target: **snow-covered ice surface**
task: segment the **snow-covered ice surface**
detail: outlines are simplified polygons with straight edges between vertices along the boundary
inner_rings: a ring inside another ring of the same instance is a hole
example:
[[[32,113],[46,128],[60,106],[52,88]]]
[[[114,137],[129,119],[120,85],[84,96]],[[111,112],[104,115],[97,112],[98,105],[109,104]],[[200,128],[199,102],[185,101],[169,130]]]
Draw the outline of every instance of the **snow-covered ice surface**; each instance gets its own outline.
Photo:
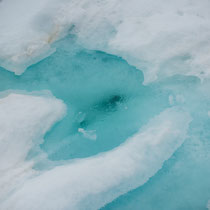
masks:
[[[0,195],[1,201],[9,193],[14,189],[14,187],[30,175],[30,176],[35,173],[32,169],[33,163],[24,161],[30,148],[32,148],[33,144],[39,144],[42,140],[44,134],[55,122],[63,117],[65,113],[65,106],[61,101],[51,97],[44,97],[22,94],[13,93],[9,93],[4,92],[1,96],[0,101],[0,134],[0,149],[1,153],[0,160]],[[35,143],[33,141],[36,139]]]
[[[210,96],[209,92],[210,70],[210,0],[204,0],[129,0],[83,0],[79,1],[75,0],[1,0],[0,6],[0,210],[33,210],[120,209],[162,210],[193,209],[197,210],[209,208],[210,186],[210,131]]]
[[[47,56],[55,50],[50,46],[53,42],[68,33],[75,34],[80,42],[88,48],[100,50],[123,57],[131,64],[136,66],[144,72],[145,79],[145,83],[152,81],[160,77],[164,77],[180,73],[187,75],[194,75],[203,78],[209,77],[209,56],[210,16],[209,10],[210,4],[209,0],[179,0],[175,2],[171,0],[151,0],[147,1],[141,0],[121,1],[115,0],[95,1],[84,0],[80,1],[74,0],[69,1],[65,0],[53,1],[45,0],[36,2],[24,0],[7,0],[0,3],[0,26],[1,30],[0,39],[0,51],[1,65],[18,74],[22,73],[28,66]]]
[[[64,209],[98,209],[118,196],[146,182],[156,171],[162,167],[162,163],[171,156],[171,155],[183,142],[186,137],[186,133],[190,120],[189,116],[183,112],[175,109],[168,109],[152,120],[140,131],[116,149],[91,158],[75,161],[69,165],[61,166],[55,168],[26,182],[25,185],[15,192],[6,202],[2,204],[2,209],[47,209],[51,210]]]

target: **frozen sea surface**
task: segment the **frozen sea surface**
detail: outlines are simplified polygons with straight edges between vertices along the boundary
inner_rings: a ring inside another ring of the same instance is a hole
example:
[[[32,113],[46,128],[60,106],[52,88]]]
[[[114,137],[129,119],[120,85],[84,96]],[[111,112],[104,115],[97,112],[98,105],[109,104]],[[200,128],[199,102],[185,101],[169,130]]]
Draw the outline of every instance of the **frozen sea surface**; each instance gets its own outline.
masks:
[[[63,210],[90,209],[179,210],[201,210],[209,208],[210,190],[210,108],[209,53],[207,49],[209,45],[210,20],[208,11],[209,1],[205,0],[199,2],[186,0],[174,2],[170,1],[133,1],[128,5],[125,0],[120,3],[116,0],[110,1],[54,1],[50,4],[48,0],[34,2],[23,0],[15,7],[16,0],[1,1],[0,5],[0,121],[0,210]],[[29,8],[25,15],[18,19],[25,9]]]

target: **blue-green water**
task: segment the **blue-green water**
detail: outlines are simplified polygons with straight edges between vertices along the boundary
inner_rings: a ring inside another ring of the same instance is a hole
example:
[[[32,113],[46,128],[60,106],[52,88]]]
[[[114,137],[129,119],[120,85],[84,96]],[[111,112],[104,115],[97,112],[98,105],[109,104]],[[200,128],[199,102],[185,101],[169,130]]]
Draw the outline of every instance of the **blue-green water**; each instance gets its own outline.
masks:
[[[167,210],[179,209],[188,210],[204,210],[210,195],[210,169],[209,165],[210,157],[210,134],[209,130],[210,124],[210,119],[207,115],[210,101],[201,87],[205,86],[195,77],[176,76],[146,86],[142,84],[144,79],[141,71],[131,66],[124,59],[97,51],[89,51],[81,47],[73,41],[71,36],[56,43],[57,51],[49,57],[32,66],[21,76],[17,76],[1,68],[0,75],[0,91],[11,89],[31,91],[50,90],[55,97],[63,100],[68,109],[66,117],[59,122],[45,135],[43,143],[38,148],[33,148],[28,155],[28,158],[34,158],[42,152],[46,153],[51,163],[59,161],[88,157],[115,148],[136,132],[154,116],[170,106],[180,106],[189,111],[193,119],[190,127],[188,139],[164,165],[162,169],[143,186],[122,196],[103,208],[106,209]],[[47,168],[50,163],[39,159],[34,168],[39,170]],[[169,97],[177,97],[181,99],[169,103]]]
[[[190,112],[193,118],[188,135],[189,136],[184,143],[164,165],[162,169],[144,185],[120,197],[110,204],[103,208],[107,210],[115,209],[120,210],[128,209],[155,210],[202,210],[207,209],[207,203],[210,196],[210,134],[209,130],[210,126],[210,119],[207,114],[210,104],[209,98],[205,96],[207,92],[202,90],[208,87],[203,88],[198,79],[194,77],[186,77],[176,76],[167,80],[159,84],[172,90],[175,94],[182,94],[185,99],[182,105],[184,107]]]
[[[91,156],[100,152],[109,150],[117,146],[134,133],[153,116],[159,113],[168,106],[168,91],[163,92],[154,88],[143,86],[143,73],[130,65],[120,58],[100,52],[84,50],[65,39],[57,44],[58,48],[56,53],[37,64],[32,66],[21,76],[16,76],[6,71],[1,73],[2,82],[0,86],[0,90],[7,89],[20,89],[29,91],[50,90],[55,97],[63,100],[68,107],[68,111],[67,115],[61,122],[57,123],[49,133],[45,137],[44,143],[40,146],[48,155],[49,159],[54,160],[64,160],[74,158]],[[84,131],[87,135],[83,135]]]

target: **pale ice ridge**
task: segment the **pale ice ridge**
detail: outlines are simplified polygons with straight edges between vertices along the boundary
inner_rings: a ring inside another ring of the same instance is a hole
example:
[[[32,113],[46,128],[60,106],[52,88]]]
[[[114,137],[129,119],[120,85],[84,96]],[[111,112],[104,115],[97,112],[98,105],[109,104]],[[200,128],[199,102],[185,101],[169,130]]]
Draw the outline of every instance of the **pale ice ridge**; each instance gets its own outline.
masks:
[[[56,0],[52,1],[46,0],[39,1],[25,0],[9,0],[0,2],[0,51],[1,65],[17,74],[23,72],[27,67],[53,52],[51,43],[69,33],[76,35],[78,42],[88,48],[100,50],[123,57],[131,64],[144,71],[145,83],[153,81],[159,78],[173,75],[178,73],[186,75],[196,75],[202,79],[209,77],[210,55],[209,49],[210,43],[210,15],[209,11],[210,5],[210,0],[179,0],[175,1],[169,0],[132,0],[128,1],[110,0],[101,1],[95,0],[91,1],[87,0]]]
[[[33,146],[42,142],[43,135],[48,131],[53,124],[64,116],[66,108],[62,101],[51,97],[37,96],[15,93],[9,93],[9,95],[5,95],[0,98],[0,168],[0,202],[18,185],[28,177],[36,172],[32,170],[33,162],[31,161],[25,161],[27,155],[29,151]]]
[[[5,202],[1,204],[0,210],[40,210],[97,209],[109,202],[113,200],[120,195],[143,184],[159,170],[162,166],[163,162],[169,158],[183,142],[187,136],[187,132],[191,117],[184,111],[178,108],[168,108],[150,121],[137,133],[120,146],[110,151],[89,158],[79,159],[65,165],[59,166],[34,177],[28,180],[13,193]]]

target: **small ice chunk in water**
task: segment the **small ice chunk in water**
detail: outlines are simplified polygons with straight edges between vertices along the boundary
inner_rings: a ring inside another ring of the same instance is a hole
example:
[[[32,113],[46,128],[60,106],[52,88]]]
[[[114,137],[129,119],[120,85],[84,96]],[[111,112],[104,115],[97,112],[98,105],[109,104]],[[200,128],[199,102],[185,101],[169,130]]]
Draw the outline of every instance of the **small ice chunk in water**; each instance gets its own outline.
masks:
[[[207,209],[210,210],[210,199],[207,204]]]
[[[97,137],[96,132],[95,130],[86,130],[82,128],[78,128],[78,132],[82,133],[84,137],[89,139],[92,140],[96,140]]]

